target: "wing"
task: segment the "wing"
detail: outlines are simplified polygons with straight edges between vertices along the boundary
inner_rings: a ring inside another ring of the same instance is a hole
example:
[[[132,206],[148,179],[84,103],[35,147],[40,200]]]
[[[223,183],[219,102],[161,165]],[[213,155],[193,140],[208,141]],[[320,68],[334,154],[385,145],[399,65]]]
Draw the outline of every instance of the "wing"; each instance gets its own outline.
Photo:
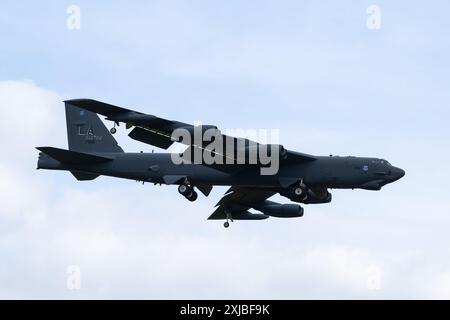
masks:
[[[208,219],[213,220],[229,219],[234,220],[260,220],[269,218],[269,216],[262,214],[257,214],[247,211],[277,193],[270,190],[259,188],[231,187],[217,204],[217,208],[214,212]]]
[[[91,99],[71,99],[64,102],[105,116],[107,120],[113,121],[117,123],[121,122],[126,123],[127,128],[136,127],[130,132],[129,136],[133,139],[165,149],[166,149],[176,141],[172,139],[172,135],[175,130],[184,128],[188,130],[193,130],[195,126],[177,121],[165,119],[124,108]],[[208,126],[215,128],[214,126]]]
[[[105,116],[106,119],[117,123],[124,122],[128,128],[134,127],[129,135],[132,139],[164,149],[169,148],[175,141],[189,146],[182,156],[192,158],[195,151],[200,149],[209,152],[214,155],[221,155],[226,163],[226,158],[231,158],[238,163],[240,163],[238,157],[242,156],[248,159],[248,153],[255,148],[260,148],[261,144],[248,139],[232,137],[221,134],[217,127],[213,125],[207,125],[197,126],[177,121],[165,119],[98,101],[90,99],[72,99],[64,102]],[[282,162],[287,164],[313,161],[317,159],[314,156],[287,150],[279,144],[279,152]],[[212,141],[215,141],[220,138],[224,149],[229,151],[228,146],[233,145],[230,149],[234,151],[230,154],[212,149],[208,149]],[[195,130],[200,130],[202,138],[207,129],[211,136],[211,141],[195,141]],[[194,138],[188,139],[179,139],[173,132],[178,129],[184,129]],[[239,153],[238,150],[245,150],[246,153]]]

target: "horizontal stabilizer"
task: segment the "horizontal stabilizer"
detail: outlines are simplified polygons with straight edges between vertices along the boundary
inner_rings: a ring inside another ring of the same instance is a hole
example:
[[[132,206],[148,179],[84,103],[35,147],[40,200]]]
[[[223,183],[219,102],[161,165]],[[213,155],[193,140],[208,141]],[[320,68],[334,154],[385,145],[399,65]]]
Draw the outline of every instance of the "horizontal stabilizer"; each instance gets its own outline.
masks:
[[[113,158],[84,153],[73,151],[56,148],[50,147],[37,147],[37,149],[51,157],[62,163],[77,164],[92,164],[106,162],[113,160]]]

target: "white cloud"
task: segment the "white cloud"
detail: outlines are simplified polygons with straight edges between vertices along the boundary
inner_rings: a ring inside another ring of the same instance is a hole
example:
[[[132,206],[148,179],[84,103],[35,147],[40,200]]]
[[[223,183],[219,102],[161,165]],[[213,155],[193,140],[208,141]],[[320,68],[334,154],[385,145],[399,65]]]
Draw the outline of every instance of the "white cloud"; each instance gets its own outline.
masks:
[[[42,143],[65,144],[64,114],[64,110],[61,97],[52,91],[41,88],[36,85],[30,80],[24,81],[0,81],[0,104],[2,115],[2,124],[0,127],[0,143],[2,147],[2,151],[8,155],[0,159],[1,163],[6,161],[10,164],[14,165],[19,161],[20,166],[23,162],[30,159],[31,155],[36,153],[34,147],[38,146]]]
[[[434,285],[433,291],[434,295],[433,298],[440,299],[450,299],[450,272],[441,272],[443,273],[438,273],[436,277],[435,276],[434,281],[433,285]]]

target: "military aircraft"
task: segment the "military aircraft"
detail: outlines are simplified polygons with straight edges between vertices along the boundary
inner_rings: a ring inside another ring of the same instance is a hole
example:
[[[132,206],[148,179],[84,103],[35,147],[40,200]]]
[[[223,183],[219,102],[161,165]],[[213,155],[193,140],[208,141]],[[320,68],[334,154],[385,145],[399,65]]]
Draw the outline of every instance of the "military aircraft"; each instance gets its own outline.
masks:
[[[216,126],[207,125],[199,126],[165,119],[90,99],[74,99],[65,101],[66,118],[69,150],[50,147],[39,147],[38,169],[61,170],[70,171],[77,180],[84,181],[92,180],[102,175],[158,184],[178,185],[178,192],[190,201],[195,201],[198,195],[196,189],[208,197],[213,186],[230,186],[208,219],[215,220],[225,220],[224,227],[229,228],[229,221],[240,220],[262,220],[270,217],[287,218],[303,216],[303,207],[296,203],[311,204],[329,203],[332,197],[328,189],[353,189],[380,190],[384,185],[394,182],[405,175],[404,171],[383,159],[363,157],[317,156],[291,151],[278,144],[262,144],[246,139],[223,135]],[[127,129],[132,129],[129,135],[132,139],[167,150],[174,142],[188,145],[183,153],[125,153],[113,136],[121,122],[125,123]],[[280,194],[294,203],[282,204],[267,200],[275,194]],[[114,124],[109,131],[98,115],[104,116]],[[275,170],[263,172],[276,162]],[[223,143],[223,149],[219,145],[212,142]],[[261,153],[269,157],[263,158]]]

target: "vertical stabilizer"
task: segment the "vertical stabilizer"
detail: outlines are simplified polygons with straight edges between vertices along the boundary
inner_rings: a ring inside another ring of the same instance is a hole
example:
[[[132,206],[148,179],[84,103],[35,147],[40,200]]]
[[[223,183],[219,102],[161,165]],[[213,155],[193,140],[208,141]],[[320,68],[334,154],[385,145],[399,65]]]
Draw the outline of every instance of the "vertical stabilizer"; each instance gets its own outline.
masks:
[[[97,114],[70,104],[67,100],[65,104],[69,150],[81,152],[115,153],[123,152],[123,150],[106,127]]]

